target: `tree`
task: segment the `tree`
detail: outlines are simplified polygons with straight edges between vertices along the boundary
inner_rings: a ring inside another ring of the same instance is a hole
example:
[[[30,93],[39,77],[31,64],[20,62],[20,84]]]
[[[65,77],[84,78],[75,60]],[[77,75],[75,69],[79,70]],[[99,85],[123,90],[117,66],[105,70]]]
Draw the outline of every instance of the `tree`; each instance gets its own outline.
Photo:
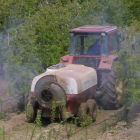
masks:
[[[132,28],[126,28],[126,30],[125,31],[121,33],[122,40],[121,44],[122,46],[122,50],[118,53],[119,57],[119,61],[116,64],[118,75],[119,80],[122,81],[123,85],[123,88],[122,101],[125,105],[123,116],[123,119],[127,120],[128,118],[128,114],[131,107],[132,103],[139,101],[140,97],[140,64],[139,66],[140,58],[139,56],[140,52],[140,34],[136,34],[134,29],[133,31]]]

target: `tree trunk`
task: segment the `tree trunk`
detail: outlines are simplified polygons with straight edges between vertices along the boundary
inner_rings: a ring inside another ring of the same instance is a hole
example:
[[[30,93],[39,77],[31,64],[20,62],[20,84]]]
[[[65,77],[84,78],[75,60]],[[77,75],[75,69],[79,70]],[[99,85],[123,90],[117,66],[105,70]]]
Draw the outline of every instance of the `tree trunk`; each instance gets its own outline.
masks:
[[[128,122],[129,120],[128,119],[128,115],[131,108],[132,103],[128,102],[127,102],[124,107],[122,115],[122,118],[123,120]]]
[[[122,118],[124,121],[128,121],[128,116],[130,109],[127,109],[125,105],[122,116]]]

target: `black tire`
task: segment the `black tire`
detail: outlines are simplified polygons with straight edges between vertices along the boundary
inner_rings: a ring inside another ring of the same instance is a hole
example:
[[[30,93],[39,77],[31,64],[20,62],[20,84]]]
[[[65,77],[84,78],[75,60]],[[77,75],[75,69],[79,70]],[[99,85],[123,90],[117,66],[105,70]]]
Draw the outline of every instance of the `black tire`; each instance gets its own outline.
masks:
[[[117,100],[118,94],[116,90],[117,84],[116,76],[116,72],[113,70],[108,72],[107,71],[105,72],[101,72],[100,88],[102,96],[102,99],[101,97],[100,102],[102,106],[105,110],[112,110],[117,109]]]
[[[26,111],[26,116],[27,122],[32,123],[30,122],[34,122],[37,115],[38,103],[35,99],[36,98],[32,98],[28,101]]]
[[[93,121],[96,121],[97,111],[97,105],[95,100],[91,99],[90,98],[87,102],[88,110],[88,116],[92,118]]]

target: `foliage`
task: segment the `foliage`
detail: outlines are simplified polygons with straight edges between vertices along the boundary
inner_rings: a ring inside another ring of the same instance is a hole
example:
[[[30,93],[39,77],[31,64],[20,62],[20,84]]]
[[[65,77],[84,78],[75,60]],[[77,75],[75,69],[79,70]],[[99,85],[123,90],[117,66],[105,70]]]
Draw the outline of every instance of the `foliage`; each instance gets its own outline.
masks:
[[[116,62],[116,66],[118,74],[118,78],[123,82],[123,89],[122,100],[126,105],[128,109],[131,107],[131,103],[139,101],[140,97],[140,86],[139,88],[140,82],[140,64],[139,66],[140,59],[139,55],[140,53],[140,34],[136,34],[134,29],[133,31],[132,28],[126,28],[125,33],[124,31],[121,35],[122,39],[122,49],[119,53],[119,60],[120,61]]]
[[[42,126],[41,113],[42,111],[41,110],[37,110],[37,115],[35,121],[35,125],[36,123],[37,127],[39,127],[40,130]]]
[[[80,126],[83,127],[85,127],[91,125],[93,120],[92,119],[92,118],[87,116],[87,114],[82,114],[84,119],[84,121],[82,122],[80,122]]]
[[[125,14],[125,18],[127,25],[128,25],[132,23],[134,22],[132,21],[138,20],[136,21],[140,21],[140,13],[139,15],[140,11],[140,8],[139,10],[140,5],[139,0],[132,0],[134,1],[128,0],[124,0],[123,3],[125,9],[127,9],[126,16]]]
[[[51,109],[51,122],[53,123],[55,121],[56,111],[56,102],[53,101],[53,103]]]
[[[32,105],[30,104],[29,103],[27,110],[26,111],[27,121],[31,121],[31,116],[32,118],[31,113],[31,109]]]
[[[3,126],[1,127],[0,128],[0,137],[2,140],[6,140],[6,136],[5,127]]]
[[[34,136],[36,129],[36,124],[32,129],[30,140],[32,140]]]

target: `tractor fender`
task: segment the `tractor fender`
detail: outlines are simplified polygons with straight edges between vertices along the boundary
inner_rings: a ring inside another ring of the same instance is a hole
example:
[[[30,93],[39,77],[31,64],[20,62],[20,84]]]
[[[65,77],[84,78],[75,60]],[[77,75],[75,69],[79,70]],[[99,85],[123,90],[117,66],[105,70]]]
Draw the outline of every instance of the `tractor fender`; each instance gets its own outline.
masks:
[[[115,55],[111,55],[109,56],[105,56],[101,57],[101,60],[98,67],[98,70],[111,70],[113,65],[114,60],[118,58],[119,57]]]

